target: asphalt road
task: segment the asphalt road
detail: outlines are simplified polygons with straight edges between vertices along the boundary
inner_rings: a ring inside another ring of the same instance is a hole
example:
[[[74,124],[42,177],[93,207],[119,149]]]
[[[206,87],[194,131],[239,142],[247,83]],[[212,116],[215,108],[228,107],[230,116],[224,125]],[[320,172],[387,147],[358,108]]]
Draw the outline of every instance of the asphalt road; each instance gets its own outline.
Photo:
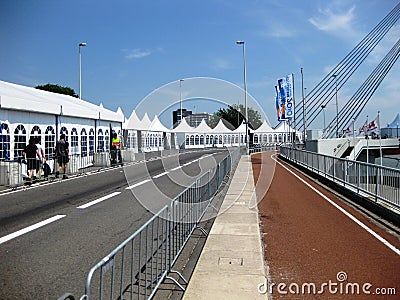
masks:
[[[351,204],[351,199],[346,199],[326,189],[315,180],[307,177],[282,161],[277,161],[273,177],[260,175],[261,169],[269,170],[274,163],[273,153],[263,153],[252,156],[255,183],[257,182],[257,192],[269,190],[258,203],[263,232],[266,260],[269,272],[268,285],[273,299],[399,299],[400,289],[400,245],[398,232],[383,226]]]
[[[0,299],[56,299],[66,291],[80,297],[84,292],[84,287],[87,274],[90,269],[94,265],[141,226],[160,208],[178,194],[193,181],[195,177],[211,168],[226,155],[226,151],[212,149],[207,151],[186,153],[161,159],[151,158],[144,162],[136,162],[123,167],[113,168],[66,180],[59,180],[15,192],[0,194]]]

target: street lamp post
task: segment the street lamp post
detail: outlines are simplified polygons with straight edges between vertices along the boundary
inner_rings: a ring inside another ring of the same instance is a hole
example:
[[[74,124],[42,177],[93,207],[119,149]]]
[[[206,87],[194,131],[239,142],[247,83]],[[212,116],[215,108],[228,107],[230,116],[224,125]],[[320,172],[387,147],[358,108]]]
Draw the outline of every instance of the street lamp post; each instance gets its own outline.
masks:
[[[245,137],[246,143],[246,154],[249,155],[249,146],[248,127],[248,114],[247,99],[247,95],[246,76],[246,59],[245,42],[243,41],[236,41],[236,44],[244,46],[243,47],[243,53],[244,71],[244,84],[245,102],[245,111],[246,129]]]
[[[397,121],[396,125],[397,133],[397,139],[399,137],[398,130],[399,124]]]
[[[80,43],[78,47],[79,57],[79,99],[83,98],[82,97],[81,79],[81,47],[86,47],[87,45],[87,43],[83,42],[84,43]]]
[[[182,82],[185,80],[181,79],[179,80],[180,90],[180,122],[178,123],[181,123],[183,118],[182,100],[182,90],[181,92]]]
[[[325,131],[326,125],[325,120],[326,122],[325,116],[325,112],[326,104],[324,105],[325,104],[321,105],[321,108],[323,112],[323,128],[324,126],[323,131]]]
[[[337,85],[337,75],[335,74],[331,76],[334,78],[335,78],[335,90],[336,106],[336,138],[340,137],[339,136],[339,132],[338,117],[338,103],[337,90],[338,92]]]
[[[305,140],[307,127],[306,116],[306,109],[305,102],[306,92],[306,88],[304,87],[304,83],[303,68],[301,68],[301,77],[302,93],[302,97],[303,115],[303,137],[304,143],[305,145]]]

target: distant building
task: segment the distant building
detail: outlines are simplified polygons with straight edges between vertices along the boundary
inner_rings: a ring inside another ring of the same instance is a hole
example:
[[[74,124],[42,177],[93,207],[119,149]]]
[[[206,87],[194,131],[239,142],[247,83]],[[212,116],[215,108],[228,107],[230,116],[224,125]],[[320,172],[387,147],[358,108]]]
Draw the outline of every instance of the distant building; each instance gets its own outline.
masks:
[[[173,128],[174,128],[180,123],[181,119],[181,111],[180,109],[176,109],[178,110],[173,111]],[[192,111],[186,110],[187,109],[182,109],[182,112],[183,118],[184,118],[192,114]]]
[[[200,124],[203,119],[204,119],[207,124],[208,124],[211,117],[212,116],[208,113],[204,112],[202,113],[197,113],[188,115],[185,119],[190,126],[195,128],[196,127]]]

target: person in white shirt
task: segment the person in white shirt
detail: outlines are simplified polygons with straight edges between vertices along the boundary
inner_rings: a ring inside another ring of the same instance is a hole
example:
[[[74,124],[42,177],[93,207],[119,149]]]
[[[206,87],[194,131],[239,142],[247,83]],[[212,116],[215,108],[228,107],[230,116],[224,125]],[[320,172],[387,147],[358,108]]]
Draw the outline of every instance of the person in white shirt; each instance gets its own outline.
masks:
[[[41,137],[36,137],[35,140],[35,144],[38,149],[39,155],[40,156],[35,159],[37,159],[36,170],[36,176],[37,178],[41,178],[42,170],[43,163],[45,162],[45,154],[43,148],[41,144]]]

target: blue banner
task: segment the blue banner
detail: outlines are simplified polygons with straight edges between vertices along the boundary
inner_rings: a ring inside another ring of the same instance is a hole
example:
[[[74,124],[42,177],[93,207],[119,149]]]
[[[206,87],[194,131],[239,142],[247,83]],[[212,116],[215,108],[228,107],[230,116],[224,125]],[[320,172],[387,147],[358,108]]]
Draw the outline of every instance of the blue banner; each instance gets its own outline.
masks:
[[[278,86],[276,86],[276,106],[278,121],[292,119],[294,116],[294,108],[293,85],[293,73],[282,78],[278,79]]]

